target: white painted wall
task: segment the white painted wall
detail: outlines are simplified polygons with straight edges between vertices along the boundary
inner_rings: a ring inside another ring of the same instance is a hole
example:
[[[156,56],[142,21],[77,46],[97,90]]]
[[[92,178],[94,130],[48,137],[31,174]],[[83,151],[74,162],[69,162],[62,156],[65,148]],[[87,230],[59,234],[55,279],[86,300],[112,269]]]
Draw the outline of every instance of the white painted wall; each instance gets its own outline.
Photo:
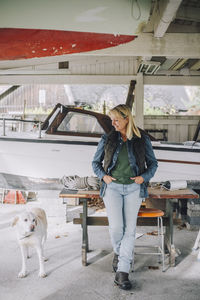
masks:
[[[168,116],[157,116],[153,115],[151,116],[144,116],[144,129],[167,129],[168,131],[168,141],[173,142],[182,142],[192,140],[196,130],[200,116],[178,116],[174,115]],[[156,134],[153,133],[151,134],[157,138],[161,138],[161,134],[160,133],[156,133]]]

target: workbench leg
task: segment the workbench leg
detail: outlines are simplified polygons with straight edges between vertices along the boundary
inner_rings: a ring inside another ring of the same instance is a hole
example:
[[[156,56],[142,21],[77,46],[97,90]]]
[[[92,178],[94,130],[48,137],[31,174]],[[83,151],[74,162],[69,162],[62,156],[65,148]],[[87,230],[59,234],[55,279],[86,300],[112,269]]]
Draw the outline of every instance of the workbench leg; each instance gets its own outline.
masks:
[[[169,252],[169,265],[171,266],[175,266],[175,262],[176,252],[175,247],[173,243],[173,202],[169,199],[167,199],[166,202],[166,214],[168,218],[169,219],[168,224],[166,227],[165,241],[165,245],[167,248]]]
[[[65,198],[63,198],[63,204],[65,204],[65,218],[66,224],[68,222],[68,218],[67,214],[68,210],[67,203],[67,199]],[[66,199],[66,200],[65,201],[65,199]]]
[[[195,241],[195,243],[192,249],[195,250],[199,249],[198,248],[199,243],[200,239],[200,229],[197,236],[197,237]]]
[[[87,199],[83,198],[85,199],[82,199],[83,203],[83,208],[82,225],[82,265],[86,266],[87,264],[87,252],[89,251],[88,240],[87,223]]]

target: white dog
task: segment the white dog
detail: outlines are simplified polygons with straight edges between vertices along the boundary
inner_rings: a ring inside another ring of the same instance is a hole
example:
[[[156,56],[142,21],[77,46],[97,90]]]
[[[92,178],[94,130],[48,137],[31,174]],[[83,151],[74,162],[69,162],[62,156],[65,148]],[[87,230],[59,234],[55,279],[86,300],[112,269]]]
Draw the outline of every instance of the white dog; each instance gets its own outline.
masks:
[[[47,234],[47,220],[46,215],[44,210],[40,208],[33,208],[29,211],[24,211],[19,215],[15,217],[12,223],[12,227],[16,225],[18,240],[21,249],[22,259],[22,268],[17,277],[24,278],[27,274],[26,261],[29,256],[28,246],[35,247],[37,252],[39,260],[39,277],[45,277],[47,276],[44,270],[44,261],[45,259],[43,255],[43,250],[44,244],[46,240]]]

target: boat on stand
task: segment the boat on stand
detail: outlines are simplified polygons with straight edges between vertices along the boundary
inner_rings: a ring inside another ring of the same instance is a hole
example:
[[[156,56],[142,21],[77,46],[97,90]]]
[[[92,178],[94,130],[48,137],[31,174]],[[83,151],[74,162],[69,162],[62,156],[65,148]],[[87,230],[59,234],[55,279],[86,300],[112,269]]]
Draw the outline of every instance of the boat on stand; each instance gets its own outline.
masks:
[[[21,190],[56,189],[60,189],[60,181],[63,176],[68,176],[77,175],[81,177],[88,176],[94,176],[91,163],[98,143],[102,134],[110,131],[112,128],[111,119],[106,115],[91,111],[64,105],[58,103],[50,114],[43,123],[38,122],[37,128],[37,132],[24,132],[6,131],[6,124],[7,120],[2,120],[3,126],[0,138],[0,188],[13,188]],[[196,141],[191,141],[183,143],[173,143],[162,141],[157,141],[151,136],[150,136],[155,155],[158,161],[158,170],[150,182],[163,182],[173,180],[184,180],[192,182],[200,182],[200,143]]]

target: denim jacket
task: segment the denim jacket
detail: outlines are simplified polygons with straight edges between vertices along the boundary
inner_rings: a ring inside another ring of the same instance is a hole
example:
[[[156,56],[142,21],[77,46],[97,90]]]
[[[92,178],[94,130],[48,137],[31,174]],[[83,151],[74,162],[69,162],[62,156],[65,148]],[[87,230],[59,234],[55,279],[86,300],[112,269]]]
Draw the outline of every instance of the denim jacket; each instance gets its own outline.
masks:
[[[144,173],[139,174],[139,169],[136,163],[136,159],[133,153],[132,148],[132,142],[134,138],[133,136],[132,140],[127,140],[127,146],[128,156],[129,162],[133,170],[133,173],[137,176],[141,176],[144,178],[144,182],[140,186],[140,197],[143,198],[149,197],[148,196],[147,186],[149,181],[154,175],[158,166],[149,137],[146,135],[144,135],[145,143],[145,157],[146,167]],[[102,180],[102,184],[100,192],[100,196],[103,197],[107,186],[103,179],[104,175],[110,175],[111,170],[115,167],[120,150],[122,146],[123,141],[121,137],[120,133],[118,133],[118,144],[115,152],[112,159],[112,162],[108,168],[107,173],[105,171],[103,167],[103,162],[105,153],[104,150],[105,144],[107,140],[107,134],[103,135],[98,145],[97,150],[94,156],[92,163],[93,170],[97,177]]]

